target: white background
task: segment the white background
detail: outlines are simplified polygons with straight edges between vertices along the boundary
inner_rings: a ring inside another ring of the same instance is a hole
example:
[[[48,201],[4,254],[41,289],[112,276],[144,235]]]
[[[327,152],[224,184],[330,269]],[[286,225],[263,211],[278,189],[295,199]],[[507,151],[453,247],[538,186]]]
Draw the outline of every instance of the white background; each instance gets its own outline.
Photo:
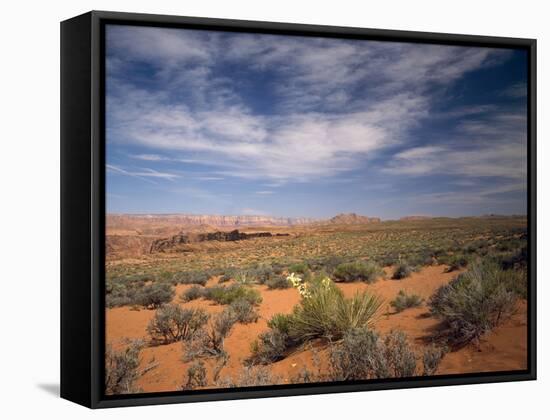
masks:
[[[541,418],[548,414],[549,384],[548,320],[549,314],[548,291],[549,267],[547,263],[550,213],[547,184],[550,180],[548,161],[549,73],[550,14],[542,0],[453,1],[389,0],[368,1],[230,0],[166,1],[162,0],[33,2],[11,0],[2,3],[0,89],[1,116],[0,165],[2,191],[0,243],[0,305],[2,329],[0,335],[0,416],[5,419],[26,418],[144,418],[255,419],[330,418],[341,420],[355,418],[452,419],[479,418],[504,419]],[[538,38],[538,160],[539,312],[539,381],[532,382],[300,397],[90,411],[58,398],[59,368],[59,22],[92,9],[348,26]]]

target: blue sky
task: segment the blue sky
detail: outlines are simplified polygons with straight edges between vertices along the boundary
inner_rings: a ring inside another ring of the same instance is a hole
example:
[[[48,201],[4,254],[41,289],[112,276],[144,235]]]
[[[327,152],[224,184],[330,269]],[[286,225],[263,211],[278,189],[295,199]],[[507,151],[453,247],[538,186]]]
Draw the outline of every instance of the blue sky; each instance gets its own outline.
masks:
[[[526,214],[527,60],[525,51],[513,50],[236,33],[109,25],[107,29],[106,133],[107,147],[107,211],[111,213],[151,213],[244,214],[323,218],[347,211],[387,219],[410,215],[435,215]]]

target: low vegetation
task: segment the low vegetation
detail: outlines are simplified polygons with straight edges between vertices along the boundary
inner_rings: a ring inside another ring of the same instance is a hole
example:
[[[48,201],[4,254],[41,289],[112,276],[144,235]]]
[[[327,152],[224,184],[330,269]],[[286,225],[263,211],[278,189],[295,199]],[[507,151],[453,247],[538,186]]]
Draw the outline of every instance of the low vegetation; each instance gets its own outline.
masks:
[[[216,386],[220,388],[236,388],[262,386],[266,386],[276,384],[281,382],[281,378],[272,374],[268,368],[261,366],[245,366],[235,380],[230,377],[226,377],[222,378],[216,382]]]
[[[277,289],[286,289],[292,287],[292,284],[287,280],[286,276],[278,275],[270,279],[265,283],[270,290]]]
[[[144,344],[142,341],[137,340],[129,342],[124,350],[116,351],[108,344],[105,354],[105,391],[107,395],[116,394],[125,394],[134,393],[139,391],[135,384],[136,380],[140,377],[139,367],[140,359],[140,353]]]
[[[253,305],[259,304],[262,300],[260,292],[250,287],[240,284],[233,284],[229,286],[216,286],[204,289],[204,297],[207,299],[223,305],[228,305],[237,300],[244,300]]]
[[[393,272],[392,279],[400,280],[410,276],[414,271],[414,268],[407,263],[401,262],[395,267],[395,268]]]
[[[183,390],[190,390],[205,387],[207,384],[207,373],[205,365],[201,359],[192,363],[187,370],[187,379],[185,383],[182,387]]]
[[[397,313],[401,312],[406,309],[420,306],[423,302],[423,299],[419,296],[415,294],[408,294],[402,290],[400,290],[397,295],[395,299],[390,302],[390,305],[394,308]]]
[[[298,290],[302,297],[301,303],[294,307],[292,314],[288,315],[279,314],[274,316],[269,322],[270,331],[262,334],[252,346],[252,362],[257,363],[266,363],[282,358],[287,349],[317,338],[325,339],[329,341],[340,340],[349,329],[370,327],[382,303],[378,297],[365,293],[357,293],[351,298],[345,298],[341,290],[328,278],[319,279],[310,283],[304,283],[298,276],[290,276],[290,280]]]
[[[333,274],[334,281],[348,282],[361,281],[368,283],[371,283],[384,274],[383,270],[374,262],[354,261],[356,262],[344,263],[337,266]]]
[[[211,275],[208,271],[189,271],[187,272],[180,272],[173,275],[172,280],[174,284],[197,284],[205,286]]]
[[[431,347],[421,356],[422,369],[417,368],[417,357],[408,342],[405,334],[400,331],[393,331],[384,337],[367,328],[357,328],[348,331],[341,342],[333,346],[330,353],[330,364],[329,375],[331,380],[357,380],[391,378],[399,378],[415,376],[420,374],[431,375],[435,373],[440,362],[443,352],[437,351],[435,347]]]
[[[466,272],[459,275],[447,285],[441,287],[430,299],[431,312],[443,321],[446,327],[445,338],[451,345],[463,345],[473,340],[477,340],[484,334],[492,329],[513,313],[516,301],[526,283],[526,275],[524,271],[504,270],[493,261],[484,261],[472,265]]]
[[[174,298],[175,293],[171,285],[166,283],[156,283],[143,287],[137,297],[137,303],[143,306],[148,309],[154,309],[158,308],[162,305],[170,302]]]
[[[256,310],[255,306],[245,299],[238,299],[233,301],[230,305],[230,309],[233,313],[236,320],[238,322],[245,324],[256,322],[259,318],[259,314]]]
[[[198,299],[204,297],[205,293],[204,292],[204,288],[200,286],[195,285],[186,290],[180,295],[180,299],[185,302],[186,302]]]
[[[233,326],[237,321],[234,311],[227,307],[224,311],[214,316],[209,324],[205,327],[198,329],[189,340],[184,341],[184,349],[185,353],[184,358],[185,361],[190,361],[196,358],[207,357],[221,357],[225,355],[224,344],[225,339]]]
[[[195,309],[185,309],[176,304],[164,305],[157,310],[147,327],[147,331],[151,338],[151,341],[156,344],[160,343],[167,344],[181,340],[186,340],[192,338],[197,331],[207,323],[209,316],[205,310],[199,308]]]

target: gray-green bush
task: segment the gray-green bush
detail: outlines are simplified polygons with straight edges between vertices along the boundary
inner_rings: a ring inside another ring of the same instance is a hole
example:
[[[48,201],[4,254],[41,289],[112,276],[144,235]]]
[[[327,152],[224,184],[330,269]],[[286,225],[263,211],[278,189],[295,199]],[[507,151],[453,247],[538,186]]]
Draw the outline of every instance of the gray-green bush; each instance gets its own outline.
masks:
[[[396,312],[400,312],[408,308],[417,307],[422,304],[423,300],[420,296],[413,294],[409,295],[402,290],[400,290],[397,295],[395,299],[390,302],[390,305],[394,308]]]
[[[167,283],[153,283],[142,288],[137,297],[137,303],[149,309],[155,309],[166,303],[169,303],[174,297],[175,293],[171,285]]]
[[[348,282],[361,281],[369,283],[375,282],[377,278],[383,275],[383,271],[375,262],[354,261],[356,262],[345,263],[338,265],[334,271],[333,275],[334,281]]]
[[[466,272],[459,275],[447,285],[441,287],[431,298],[429,303],[432,313],[444,322],[446,328],[444,332],[445,338],[451,345],[461,345],[480,338],[484,334],[492,329],[513,312],[518,295],[517,286],[525,281],[525,275],[524,271],[502,270],[493,260],[473,264]]]
[[[181,340],[187,340],[192,338],[195,333],[207,323],[209,316],[204,310],[199,308],[193,309],[185,309],[175,304],[168,304],[161,307],[157,310],[154,316],[150,321],[147,327],[147,331],[150,336],[153,343],[161,343],[166,344]]]
[[[120,351],[115,351],[110,344],[107,346],[105,354],[105,392],[109,395],[134,393],[139,391],[135,384],[136,380],[140,377],[139,366],[140,361],[139,356],[144,344],[142,341],[136,340],[130,342],[126,348]]]

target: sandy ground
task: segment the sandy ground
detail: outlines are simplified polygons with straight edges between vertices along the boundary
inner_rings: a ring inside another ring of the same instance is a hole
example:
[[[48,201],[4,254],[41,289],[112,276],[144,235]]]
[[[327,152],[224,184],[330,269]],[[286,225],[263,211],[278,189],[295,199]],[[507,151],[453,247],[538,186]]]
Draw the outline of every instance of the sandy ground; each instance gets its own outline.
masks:
[[[438,321],[431,316],[425,304],[419,307],[408,309],[400,313],[394,313],[389,304],[400,290],[417,294],[427,300],[441,285],[450,281],[457,273],[445,273],[445,266],[426,267],[403,280],[380,279],[373,284],[357,283],[338,284],[347,297],[359,291],[367,290],[381,296],[385,302],[374,327],[380,332],[385,334],[393,329],[402,330],[407,334],[412,345],[420,352],[427,343],[427,339],[438,325]],[[525,369],[527,361],[527,308],[525,302],[519,302],[515,315],[481,340],[478,345],[471,344],[459,350],[446,354],[438,370],[437,374],[450,374]],[[267,320],[277,313],[290,313],[295,305],[299,303],[299,295],[295,289],[277,290],[268,290],[266,286],[256,286],[261,293],[263,300],[259,307],[260,319],[255,323],[245,325],[236,323],[225,342],[225,348],[229,356],[228,362],[220,372],[220,377],[236,378],[243,367],[243,362],[251,355],[250,346],[260,333],[267,330]],[[154,392],[179,390],[185,381],[187,364],[182,361],[183,349],[181,342],[147,348],[142,351],[140,369],[147,371],[138,381],[138,386],[145,392]],[[134,310],[128,307],[106,309],[106,340],[116,348],[124,345],[124,338],[147,338],[146,328],[155,311],[149,310]],[[279,377],[280,383],[288,383],[305,367],[313,371],[326,368],[326,349],[321,343],[313,343],[310,348],[299,349],[285,359],[270,365],[271,372]],[[212,314],[222,311],[224,307],[201,299],[185,303],[180,302],[179,295],[191,285],[177,285],[174,301],[184,307],[202,307]],[[205,360],[211,373],[216,362],[212,360]],[[208,286],[217,284],[217,279],[210,279]]]

